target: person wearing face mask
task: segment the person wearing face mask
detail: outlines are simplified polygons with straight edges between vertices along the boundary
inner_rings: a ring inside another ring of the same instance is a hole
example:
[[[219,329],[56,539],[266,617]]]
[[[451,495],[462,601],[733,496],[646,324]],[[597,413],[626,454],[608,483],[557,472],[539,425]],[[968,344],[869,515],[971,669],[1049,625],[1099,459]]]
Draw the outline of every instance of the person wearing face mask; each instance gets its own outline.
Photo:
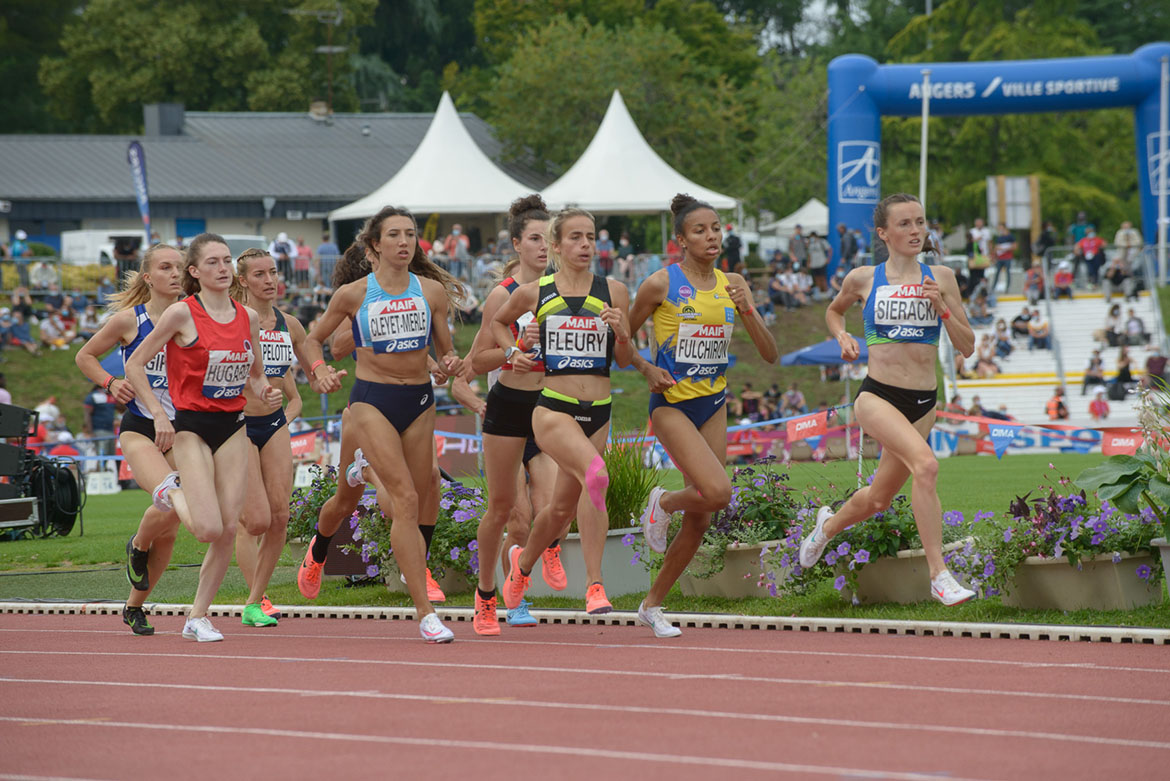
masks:
[[[454,224],[450,234],[444,242],[444,251],[449,258],[452,274],[459,278],[466,278],[467,264],[470,259],[470,243],[468,237],[464,235],[460,224]]]
[[[598,262],[600,273],[604,276],[609,274],[613,267],[615,252],[615,246],[607,230],[603,229],[598,232],[598,238],[596,244],[596,248],[598,255]]]

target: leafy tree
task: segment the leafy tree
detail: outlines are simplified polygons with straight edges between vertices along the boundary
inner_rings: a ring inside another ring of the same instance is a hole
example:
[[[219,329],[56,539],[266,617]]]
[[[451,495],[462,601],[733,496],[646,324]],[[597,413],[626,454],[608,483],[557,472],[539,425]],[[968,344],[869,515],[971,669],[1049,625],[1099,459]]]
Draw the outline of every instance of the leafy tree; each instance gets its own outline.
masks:
[[[6,0],[0,8],[0,84],[4,84],[4,109],[0,116],[0,133],[25,132],[53,132],[65,129],[62,123],[51,115],[37,80],[38,61],[42,55],[59,53],[60,20],[68,16],[77,5],[77,0]]]

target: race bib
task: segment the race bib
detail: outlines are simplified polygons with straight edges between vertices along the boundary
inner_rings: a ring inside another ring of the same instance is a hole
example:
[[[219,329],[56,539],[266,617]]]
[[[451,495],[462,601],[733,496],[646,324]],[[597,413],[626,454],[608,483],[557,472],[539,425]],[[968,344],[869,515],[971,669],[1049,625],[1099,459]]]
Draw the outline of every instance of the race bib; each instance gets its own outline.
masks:
[[[938,315],[929,299],[922,294],[922,284],[915,285],[882,285],[877,288],[874,304],[874,324],[877,335],[881,338],[902,341],[913,341],[927,338],[928,329],[938,327]]]
[[[217,399],[225,399],[236,398],[241,394],[249,376],[254,356],[250,342],[245,340],[243,351],[219,350],[209,350],[208,364],[203,382],[203,394],[206,398]]]
[[[607,365],[607,339],[610,327],[599,318],[590,316],[551,315],[545,320],[546,330],[545,359],[546,367],[556,370],[590,370],[605,369]]]
[[[678,335],[674,353],[675,368],[677,376],[695,379],[719,377],[726,372],[733,325],[727,324],[709,324],[679,323]]]
[[[168,388],[166,361],[166,356],[165,349],[156,354],[145,366],[145,372],[149,381],[151,388]]]
[[[267,377],[282,377],[292,365],[294,356],[290,333],[286,331],[268,330],[261,330],[259,334],[261,350],[261,356]]]
[[[376,353],[404,352],[422,349],[426,346],[430,327],[427,305],[424,298],[412,296],[405,298],[380,301],[369,305],[367,323],[372,347]]]

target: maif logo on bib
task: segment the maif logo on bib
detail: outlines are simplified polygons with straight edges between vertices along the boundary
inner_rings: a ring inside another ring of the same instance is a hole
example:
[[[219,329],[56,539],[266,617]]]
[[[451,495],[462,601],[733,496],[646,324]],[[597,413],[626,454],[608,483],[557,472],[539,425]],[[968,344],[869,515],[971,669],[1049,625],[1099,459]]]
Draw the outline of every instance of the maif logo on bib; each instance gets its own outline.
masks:
[[[914,285],[883,285],[878,287],[875,294],[873,314],[875,329],[879,337],[904,341],[920,340],[926,338],[928,328],[938,328],[938,315],[931,302],[922,294],[922,284]]]
[[[678,330],[678,337],[674,353],[675,367],[677,374],[696,379],[717,377],[725,373],[727,368],[732,326],[727,324],[708,324],[680,323]]]
[[[418,297],[412,297],[382,301],[370,305],[368,312],[368,327],[374,352],[382,353],[411,351],[425,348],[429,328],[428,315],[425,300]]]
[[[249,376],[254,356],[250,342],[244,340],[244,350],[239,351],[225,350],[210,350],[203,385],[203,395],[208,398],[217,399],[229,399],[239,397]]]
[[[546,321],[546,365],[558,370],[578,369],[583,370],[603,369],[607,364],[607,340],[609,328],[599,317],[550,315]]]
[[[294,356],[290,333],[286,331],[268,330],[261,330],[259,334],[260,338],[261,356],[265,369],[265,375],[269,377],[282,377],[291,366]]]

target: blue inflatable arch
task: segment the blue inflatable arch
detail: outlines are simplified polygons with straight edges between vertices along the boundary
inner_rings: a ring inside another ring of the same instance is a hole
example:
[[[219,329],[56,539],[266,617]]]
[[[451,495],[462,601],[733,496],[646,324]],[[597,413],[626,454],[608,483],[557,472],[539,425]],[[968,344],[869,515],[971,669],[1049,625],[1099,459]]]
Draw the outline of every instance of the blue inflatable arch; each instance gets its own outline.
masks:
[[[841,223],[869,234],[872,230],[872,210],[881,197],[881,116],[920,116],[922,111],[922,69],[930,68],[930,115],[952,116],[1082,110],[1130,106],[1134,107],[1137,167],[1141,199],[1141,227],[1147,244],[1156,243],[1157,167],[1159,156],[1159,96],[1161,57],[1170,55],[1170,43],[1153,43],[1127,55],[1023,61],[881,65],[865,55],[847,55],[836,58],[828,65],[828,177],[829,237],[834,249],[834,262],[839,256],[839,238],[835,226]]]

